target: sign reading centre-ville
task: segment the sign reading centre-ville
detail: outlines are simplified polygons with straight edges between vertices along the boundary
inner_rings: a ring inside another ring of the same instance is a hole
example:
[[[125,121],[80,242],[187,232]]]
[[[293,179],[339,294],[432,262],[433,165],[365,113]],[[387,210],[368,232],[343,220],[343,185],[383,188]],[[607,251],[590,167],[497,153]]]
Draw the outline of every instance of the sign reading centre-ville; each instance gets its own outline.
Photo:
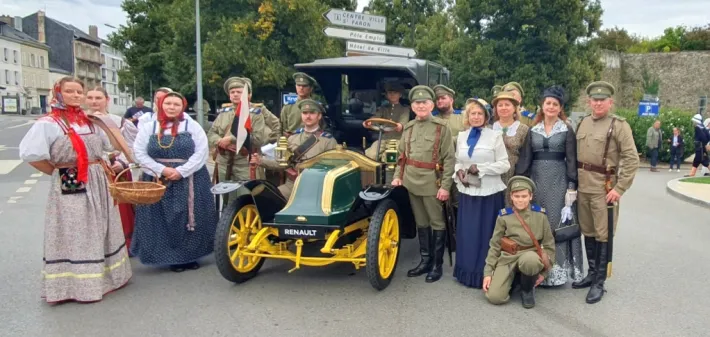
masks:
[[[360,28],[373,31],[385,32],[387,20],[386,17],[361,13],[345,11],[336,9],[330,9],[324,13],[324,17],[331,23],[336,25],[349,27],[352,28]]]

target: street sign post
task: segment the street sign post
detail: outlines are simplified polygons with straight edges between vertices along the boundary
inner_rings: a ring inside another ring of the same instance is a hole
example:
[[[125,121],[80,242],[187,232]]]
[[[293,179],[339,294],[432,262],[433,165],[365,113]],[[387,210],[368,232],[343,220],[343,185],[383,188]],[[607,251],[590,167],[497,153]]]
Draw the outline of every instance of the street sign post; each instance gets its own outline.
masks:
[[[344,29],[332,27],[328,27],[323,30],[326,36],[344,39],[349,40],[354,40],[384,44],[386,42],[384,34],[371,33],[351,30]]]
[[[298,95],[295,93],[290,93],[286,94],[282,94],[282,105],[286,105],[293,104],[297,101]]]
[[[387,17],[346,11],[337,9],[330,9],[322,15],[330,23],[340,26],[373,31],[386,32],[386,18]]]
[[[639,102],[638,111],[638,116],[644,117],[645,116],[658,116],[660,107],[660,105],[658,101],[641,101]]]
[[[405,57],[415,57],[416,53],[414,49],[397,47],[386,45],[378,45],[358,42],[352,41],[348,41],[346,50],[350,52],[359,52],[369,54],[375,54],[396,56]]]

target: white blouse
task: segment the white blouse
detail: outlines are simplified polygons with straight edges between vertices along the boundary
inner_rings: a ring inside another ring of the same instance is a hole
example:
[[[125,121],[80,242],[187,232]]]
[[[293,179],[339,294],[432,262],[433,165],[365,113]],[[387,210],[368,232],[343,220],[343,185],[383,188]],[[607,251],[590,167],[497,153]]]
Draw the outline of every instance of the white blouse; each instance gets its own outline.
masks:
[[[475,146],[471,157],[469,158],[468,152],[469,148],[467,140],[472,128],[470,128],[458,134],[456,145],[456,161],[453,178],[458,190],[462,193],[473,196],[487,196],[505,190],[507,185],[502,181],[501,175],[508,172],[510,166],[506,149],[503,141],[502,132],[493,130],[489,128],[483,128],[479,139]],[[481,187],[470,186],[466,188],[460,181],[455,173],[460,169],[467,170],[472,164],[476,164],[479,171],[478,175],[481,179]]]
[[[178,128],[178,133],[185,132],[186,125],[191,137],[195,144],[195,151],[186,162],[176,167],[176,170],[185,178],[193,174],[205,165],[207,161],[209,153],[208,139],[204,130],[197,122],[190,118],[185,118],[180,124]],[[157,134],[159,130],[159,126],[156,121],[139,124],[137,136],[133,145],[133,150],[136,161],[142,166],[151,170],[144,169],[143,171],[149,175],[154,176],[152,170],[160,175],[166,166],[148,155],[147,151],[150,138],[153,134]],[[170,123],[167,129],[162,133],[165,135],[170,135]]]
[[[63,129],[59,126],[55,120],[50,117],[44,117],[37,120],[23,138],[19,146],[19,154],[21,159],[27,162],[32,162],[44,160],[51,160],[50,150],[53,143],[61,137],[65,136]],[[114,150],[110,140],[101,128],[94,126],[94,133],[101,137],[103,146],[103,151],[109,152]],[[80,126],[77,124],[73,123],[69,125],[80,135],[92,133],[89,125]],[[102,159],[107,160],[108,158],[105,154]]]

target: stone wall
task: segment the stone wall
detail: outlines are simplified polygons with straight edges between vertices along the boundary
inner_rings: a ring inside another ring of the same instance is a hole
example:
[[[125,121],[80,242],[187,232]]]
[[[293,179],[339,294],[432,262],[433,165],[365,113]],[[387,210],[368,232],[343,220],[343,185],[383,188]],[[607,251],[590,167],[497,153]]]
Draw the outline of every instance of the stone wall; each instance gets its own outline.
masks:
[[[629,54],[603,50],[601,55],[604,66],[600,79],[611,83],[618,89],[615,98],[617,107],[636,109],[639,101],[643,94],[642,75],[645,68],[650,76],[659,78],[659,98],[662,107],[676,108],[686,110],[697,111],[700,96],[705,95],[710,96],[710,51],[698,52],[673,52],[663,53]],[[576,105],[574,111],[589,111],[586,104],[587,96],[582,92]]]

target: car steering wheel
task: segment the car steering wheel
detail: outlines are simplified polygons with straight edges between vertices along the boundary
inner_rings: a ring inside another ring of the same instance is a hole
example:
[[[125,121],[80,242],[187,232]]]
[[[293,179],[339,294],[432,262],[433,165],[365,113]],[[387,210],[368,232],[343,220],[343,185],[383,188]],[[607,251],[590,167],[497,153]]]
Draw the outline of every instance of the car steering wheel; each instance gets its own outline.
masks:
[[[367,129],[375,131],[382,131],[383,133],[387,133],[395,131],[397,127],[398,123],[388,119],[380,118],[371,118],[364,121],[364,124],[370,124],[369,127],[365,126]]]

